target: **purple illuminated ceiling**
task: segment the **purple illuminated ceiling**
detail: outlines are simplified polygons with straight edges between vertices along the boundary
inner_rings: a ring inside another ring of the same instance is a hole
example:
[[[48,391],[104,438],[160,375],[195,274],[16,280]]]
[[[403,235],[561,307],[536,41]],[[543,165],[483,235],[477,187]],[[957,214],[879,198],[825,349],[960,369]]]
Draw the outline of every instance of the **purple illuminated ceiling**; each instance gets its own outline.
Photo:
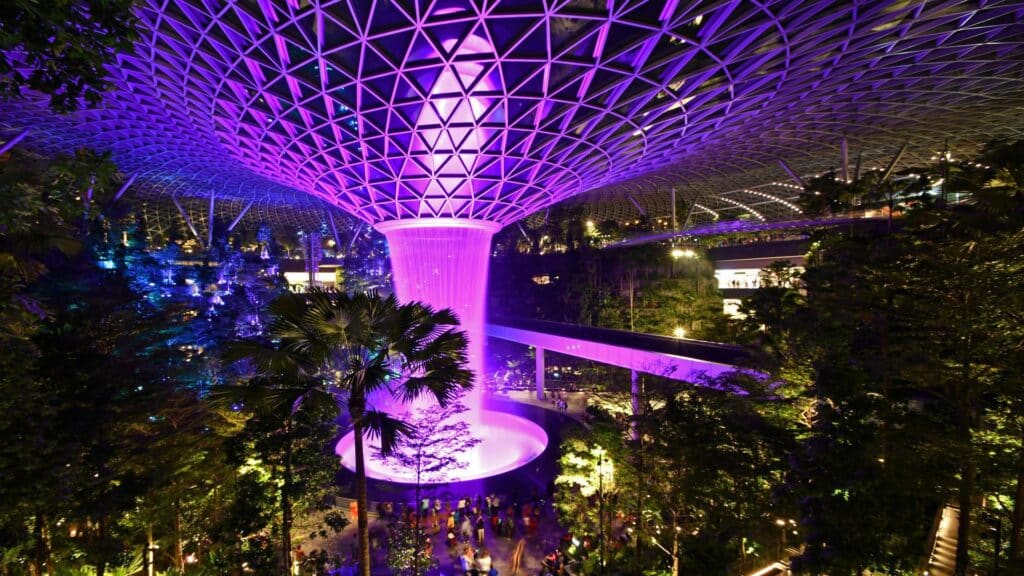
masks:
[[[267,211],[278,205],[313,211],[326,202],[371,223],[407,218],[454,217],[508,223],[580,193],[613,216],[662,208],[671,187],[700,204],[693,221],[745,215],[767,220],[796,217],[792,184],[777,163],[782,158],[803,174],[836,166],[841,138],[846,136],[851,157],[863,151],[865,165],[885,162],[899,144],[909,140],[908,162],[924,160],[949,138],[955,150],[973,147],[989,135],[1021,136],[1024,123],[1024,9],[1019,2],[896,1],[774,2],[509,1],[465,2],[250,0],[235,2],[150,0],[137,9],[144,31],[135,54],[124,56],[113,73],[118,87],[102,108],[59,119],[33,101],[0,105],[0,140],[29,129],[24,145],[49,153],[86,145],[110,150],[142,194],[227,200],[241,207],[253,199]]]

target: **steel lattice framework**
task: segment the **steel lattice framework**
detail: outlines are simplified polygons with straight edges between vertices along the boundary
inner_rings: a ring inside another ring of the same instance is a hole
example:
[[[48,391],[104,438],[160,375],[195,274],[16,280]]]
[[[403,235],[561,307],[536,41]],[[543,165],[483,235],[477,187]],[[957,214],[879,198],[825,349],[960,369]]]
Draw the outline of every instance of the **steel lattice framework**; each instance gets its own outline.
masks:
[[[506,224],[582,192],[598,216],[622,218],[646,209],[663,212],[667,189],[675,187],[697,205],[694,221],[744,213],[760,219],[793,218],[793,184],[777,164],[784,159],[802,174],[836,166],[840,138],[878,164],[906,140],[911,144],[908,160],[927,157],[948,138],[955,150],[972,147],[988,137],[1024,132],[1024,8],[1019,2],[892,0],[868,1],[765,1],[511,0],[469,1],[148,0],[137,9],[144,32],[135,52],[121,57],[113,73],[117,87],[100,108],[60,119],[32,101],[0,106],[0,128],[10,136],[27,129],[26,145],[48,153],[83,146],[110,150],[143,196],[229,200],[238,210],[262,207],[265,216],[289,206],[301,217],[333,205],[369,223],[419,218],[474,219]]]

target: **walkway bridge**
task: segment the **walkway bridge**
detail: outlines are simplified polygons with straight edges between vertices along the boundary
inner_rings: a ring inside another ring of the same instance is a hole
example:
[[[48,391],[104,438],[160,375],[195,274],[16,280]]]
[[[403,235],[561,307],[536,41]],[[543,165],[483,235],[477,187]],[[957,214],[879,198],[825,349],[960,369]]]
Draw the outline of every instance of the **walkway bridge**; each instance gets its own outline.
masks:
[[[739,346],[688,339],[681,339],[603,328],[537,320],[502,318],[485,326],[487,336],[536,347],[537,398],[543,398],[545,358],[545,350],[632,370],[634,381],[638,372],[646,373],[676,380],[691,380],[702,375],[713,377],[745,365],[749,355]]]

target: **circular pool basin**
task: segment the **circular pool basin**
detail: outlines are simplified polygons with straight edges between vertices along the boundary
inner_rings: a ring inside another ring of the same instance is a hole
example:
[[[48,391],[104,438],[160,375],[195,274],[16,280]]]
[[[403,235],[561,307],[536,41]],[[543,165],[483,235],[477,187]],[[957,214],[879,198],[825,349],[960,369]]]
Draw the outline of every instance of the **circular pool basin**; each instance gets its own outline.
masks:
[[[463,465],[448,472],[442,477],[426,480],[422,484],[437,484],[467,481],[490,477],[516,469],[532,461],[545,451],[549,438],[543,428],[531,421],[509,413],[485,410],[474,413],[470,422],[470,435],[481,440],[479,444],[459,454],[459,458]],[[391,462],[382,460],[372,455],[368,443],[364,443],[366,454],[366,473],[369,478],[390,482],[408,484],[416,483],[416,470],[399,467]],[[342,465],[354,471],[355,454],[354,434],[350,431],[336,445],[336,454],[340,456]]]

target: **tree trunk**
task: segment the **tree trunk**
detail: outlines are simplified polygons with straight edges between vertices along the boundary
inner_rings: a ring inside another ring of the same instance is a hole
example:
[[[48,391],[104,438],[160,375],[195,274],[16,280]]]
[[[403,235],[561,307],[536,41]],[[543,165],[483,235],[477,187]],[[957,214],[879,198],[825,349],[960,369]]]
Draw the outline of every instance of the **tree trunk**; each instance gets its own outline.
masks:
[[[144,551],[143,558],[144,572],[145,576],[153,576],[155,573],[155,564],[154,543],[152,525],[147,526],[147,532],[146,547]]]
[[[49,569],[49,547],[46,535],[46,519],[44,514],[37,514],[36,517],[33,532],[33,537],[35,542],[34,561],[34,574],[38,576],[51,573]]]
[[[184,561],[183,546],[181,534],[181,502],[179,497],[175,501],[175,511],[173,527],[175,540],[174,545],[174,558],[175,564],[180,572],[184,574],[185,566]]]
[[[631,401],[634,419],[631,425],[632,448],[635,452],[635,468],[639,471],[644,471],[644,456],[643,433],[640,420],[643,416],[643,403],[642,392],[636,372],[631,371]],[[645,483],[646,475],[641,472],[638,476],[638,488],[636,496],[636,525],[635,568],[638,574],[641,570],[643,554],[642,545],[644,531],[643,520],[643,503],[646,487]]]
[[[421,540],[419,530],[421,523],[420,513],[421,509],[420,501],[421,497],[421,479],[420,474],[421,470],[421,466],[419,454],[417,454],[416,482],[415,491],[415,500],[414,504],[416,511],[416,522],[413,527],[414,542],[413,555],[413,576],[419,576],[419,558],[421,551]]]
[[[291,531],[293,520],[291,494],[293,481],[292,474],[292,446],[291,417],[285,421],[285,451],[284,476],[281,491],[282,515],[282,561],[284,565],[283,574],[291,574]]]
[[[959,521],[957,539],[955,576],[966,576],[969,564],[969,541],[971,530],[971,519],[973,511],[973,504],[972,500],[976,470],[974,460],[971,454],[970,406],[961,406],[958,427],[958,437],[961,442],[965,453],[962,462],[961,476],[959,490]]]
[[[359,421],[361,411],[358,416],[353,413],[354,427],[354,438],[356,474],[357,524],[360,560],[359,565],[359,576],[370,576],[370,556],[367,508],[367,486],[364,457],[363,429]]]
[[[680,567],[679,556],[680,552],[679,547],[679,533],[681,528],[678,524],[677,514],[673,511],[673,519],[672,534],[673,538],[672,559],[672,576],[679,576],[680,572],[679,571]]]
[[[104,576],[105,574],[107,561],[106,554],[106,550],[101,549],[106,547],[106,536],[107,524],[105,518],[101,518],[99,522],[99,540],[101,548],[100,557],[96,567],[96,576]]]
[[[1016,561],[1020,559],[1022,555],[1022,545],[1024,545],[1024,447],[1018,451],[1018,458],[1016,470],[1016,487],[1010,538],[1010,557],[1011,561]]]

